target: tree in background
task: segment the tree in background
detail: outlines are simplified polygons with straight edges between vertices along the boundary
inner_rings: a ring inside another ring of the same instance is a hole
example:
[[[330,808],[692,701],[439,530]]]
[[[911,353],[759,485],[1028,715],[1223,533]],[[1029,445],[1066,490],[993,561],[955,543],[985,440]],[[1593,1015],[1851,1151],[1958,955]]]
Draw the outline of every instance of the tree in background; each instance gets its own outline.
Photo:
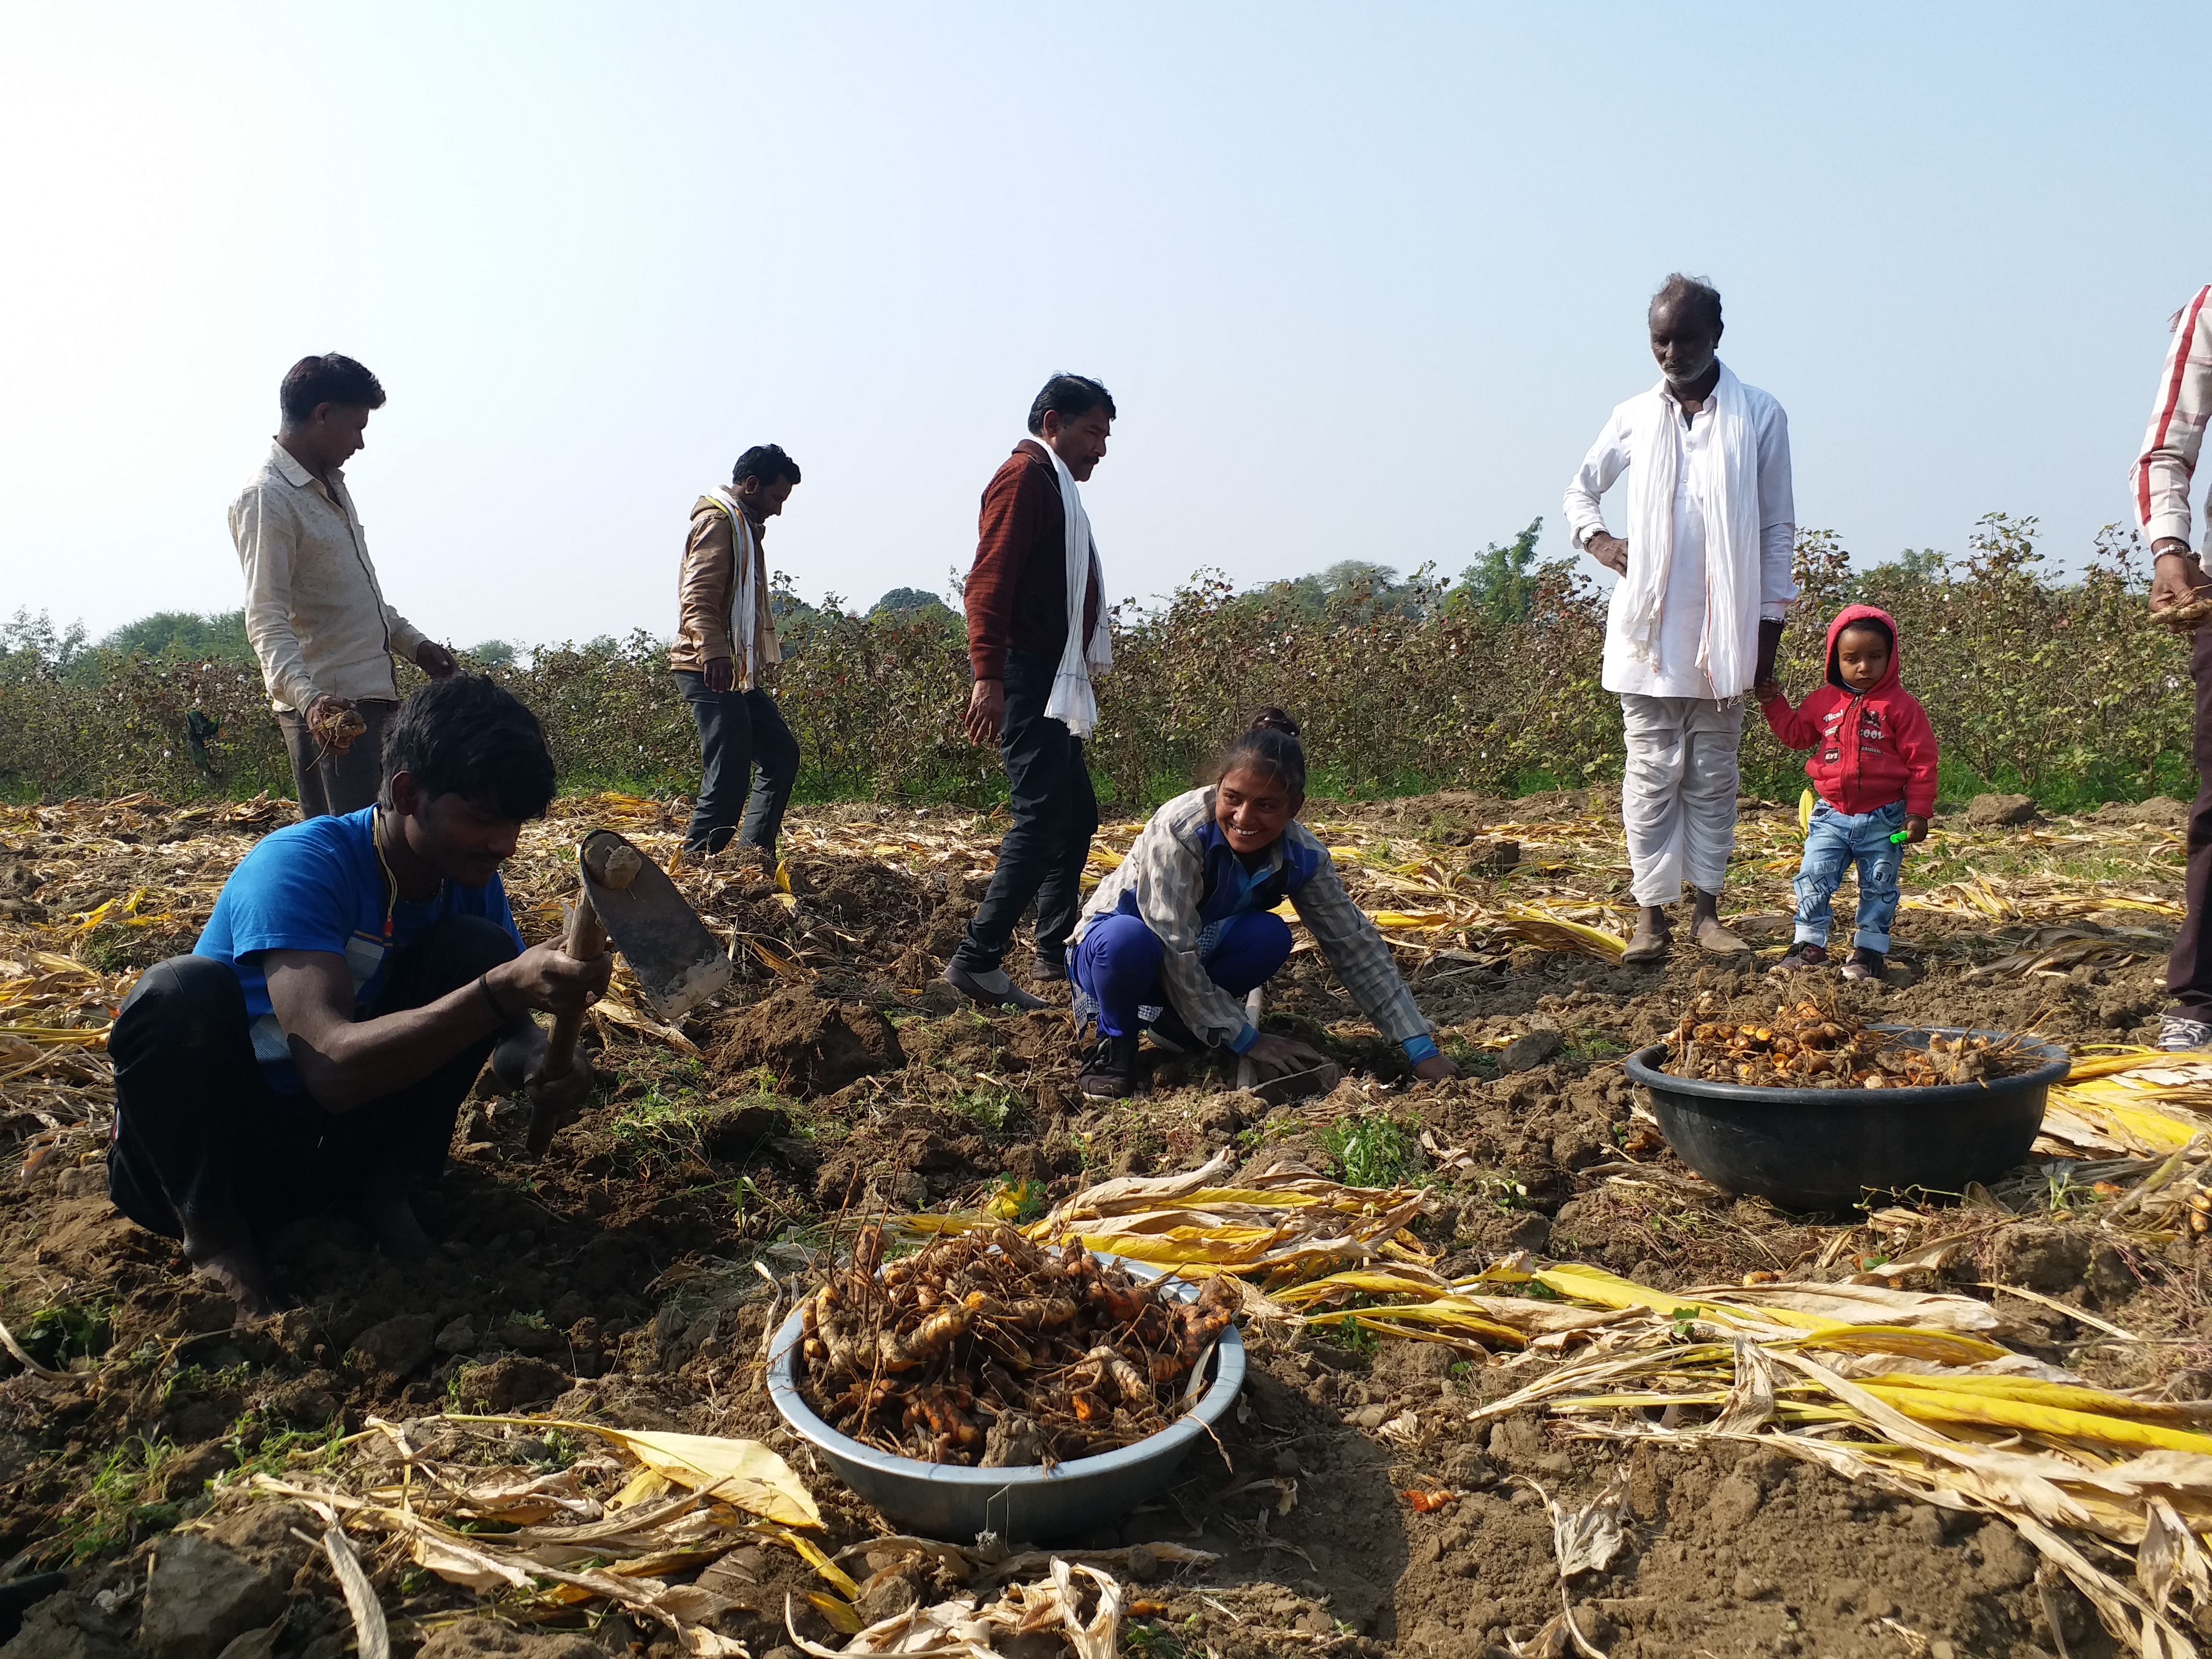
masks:
[[[867,612],[867,620],[902,625],[933,624],[949,627],[961,620],[938,596],[914,587],[903,586],[887,591]]]
[[[119,626],[101,638],[98,647],[124,656],[136,654],[178,659],[214,660],[252,663],[257,659],[246,632],[242,608],[227,612],[202,614],[188,611],[160,611]]]
[[[1460,575],[1447,605],[1453,610],[1473,610],[1500,623],[1522,623],[1529,617],[1538,589],[1536,552],[1542,521],[1540,517],[1532,520],[1508,545],[1491,544]]]
[[[34,619],[26,608],[19,608],[11,620],[0,625],[0,658],[15,675],[58,677],[66,673],[88,653],[87,632],[82,622],[71,623],[66,629],[56,630],[49,613],[42,611]]]
[[[468,648],[463,654],[489,668],[510,669],[515,666],[520,653],[517,644],[510,641],[495,638],[483,641]]]

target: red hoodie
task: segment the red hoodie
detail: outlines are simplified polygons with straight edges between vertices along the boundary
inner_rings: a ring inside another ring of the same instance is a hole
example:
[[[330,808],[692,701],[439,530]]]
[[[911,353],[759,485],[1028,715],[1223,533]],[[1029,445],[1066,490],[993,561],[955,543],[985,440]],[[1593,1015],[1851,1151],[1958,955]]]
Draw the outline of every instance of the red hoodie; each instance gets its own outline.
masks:
[[[1814,750],[1805,769],[1820,796],[1838,811],[1856,815],[1875,811],[1903,797],[1908,815],[1931,816],[1937,793],[1937,745],[1923,707],[1899,684],[1900,647],[1894,622],[1886,612],[1869,605],[1851,605],[1841,611],[1829,626],[1826,638],[1827,681],[1794,711],[1781,694],[1761,708],[1776,738],[1791,750]],[[1841,678],[1838,657],[1838,637],[1845,628],[1866,619],[1881,623],[1892,635],[1892,653],[1886,674],[1865,692],[1853,691]]]

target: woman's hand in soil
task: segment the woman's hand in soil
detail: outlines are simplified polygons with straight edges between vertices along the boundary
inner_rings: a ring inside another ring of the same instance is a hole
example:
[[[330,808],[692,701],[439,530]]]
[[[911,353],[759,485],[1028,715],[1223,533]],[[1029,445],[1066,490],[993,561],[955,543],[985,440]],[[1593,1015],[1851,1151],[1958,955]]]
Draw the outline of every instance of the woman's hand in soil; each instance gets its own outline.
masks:
[[[612,952],[583,961],[568,956],[557,941],[550,941],[529,947],[520,957],[492,970],[489,977],[499,1004],[513,1014],[527,1008],[543,1009],[556,1015],[581,1012],[603,994],[611,977]]]
[[[1264,1034],[1258,1036],[1242,1057],[1253,1062],[1259,1079],[1262,1081],[1294,1075],[1329,1063],[1327,1055],[1306,1043],[1292,1038]]]
[[[1459,1077],[1461,1073],[1455,1062],[1441,1053],[1428,1057],[1414,1064],[1413,1069],[1415,1078],[1423,1082],[1436,1082]]]
[[[1926,840],[1929,829],[1929,820],[1925,816],[1908,813],[1904,820],[1906,835],[1906,844],[1917,844]]]

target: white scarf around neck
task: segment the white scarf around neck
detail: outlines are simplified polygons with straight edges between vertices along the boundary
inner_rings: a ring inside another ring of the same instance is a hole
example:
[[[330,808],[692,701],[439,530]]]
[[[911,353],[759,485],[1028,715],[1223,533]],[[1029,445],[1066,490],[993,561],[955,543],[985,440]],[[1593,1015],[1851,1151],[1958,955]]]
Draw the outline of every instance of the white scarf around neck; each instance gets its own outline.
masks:
[[[1761,579],[1758,435],[1751,424],[1742,384],[1723,363],[1711,398],[1712,436],[1718,459],[1705,507],[1705,609],[1696,665],[1723,699],[1741,695],[1754,672]],[[1662,611],[1674,563],[1674,514],[1679,470],[1684,459],[1680,410],[1663,381],[1637,400],[1630,435],[1631,471],[1627,516],[1628,568],[1608,611],[1608,628],[1635,660],[1658,669]]]
[[[758,674],[758,592],[757,588],[758,544],[752,523],[733,492],[727,486],[718,486],[709,496],[726,511],[732,521],[735,570],[732,582],[730,616],[731,635],[736,659],[734,688],[748,691],[757,685]]]
[[[1067,602],[1066,641],[1044,713],[1047,717],[1063,721],[1076,738],[1088,739],[1096,727],[1097,714],[1091,676],[1110,669],[1113,660],[1103,579],[1100,575],[1101,605],[1096,623],[1085,638],[1083,622],[1091,574],[1099,568],[1094,539],[1076,481],[1066,463],[1043,438],[1030,435],[1025,441],[1038,444],[1056,471],[1066,526],[1065,555]]]

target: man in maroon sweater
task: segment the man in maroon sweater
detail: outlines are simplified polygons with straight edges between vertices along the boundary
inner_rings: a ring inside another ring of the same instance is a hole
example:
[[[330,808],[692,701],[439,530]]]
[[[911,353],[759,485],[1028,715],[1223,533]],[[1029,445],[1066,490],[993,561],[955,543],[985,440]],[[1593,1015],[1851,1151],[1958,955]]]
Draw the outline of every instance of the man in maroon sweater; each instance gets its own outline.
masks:
[[[1104,386],[1085,377],[1060,374],[1048,381],[1032,404],[1025,439],[996,472],[982,497],[978,550],[964,591],[974,686],[964,723],[972,742],[1000,744],[1009,781],[1012,827],[1004,839],[990,886],[944,977],[977,1002],[1030,1009],[1044,1004],[1012,982],[1001,964],[1020,915],[1036,901],[1036,978],[1065,981],[1067,939],[1079,916],[1080,876],[1097,823],[1097,808],[1083,750],[1092,705],[1083,678],[1064,684],[1054,705],[1055,681],[1085,673],[1085,646],[1097,632],[1103,605],[1103,580],[1075,485],[1087,480],[1104,453],[1116,407]],[[1079,637],[1071,653],[1071,568],[1088,565]],[[1084,546],[1076,547],[1068,532],[1071,501]]]

